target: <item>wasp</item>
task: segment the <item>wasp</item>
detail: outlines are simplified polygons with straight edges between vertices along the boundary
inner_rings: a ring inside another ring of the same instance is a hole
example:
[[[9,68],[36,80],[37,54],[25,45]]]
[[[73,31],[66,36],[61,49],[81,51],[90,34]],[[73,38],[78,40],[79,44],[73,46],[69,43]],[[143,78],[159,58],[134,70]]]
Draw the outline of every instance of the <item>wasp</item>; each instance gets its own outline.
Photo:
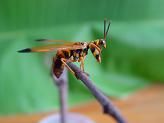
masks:
[[[52,72],[58,79],[63,72],[65,66],[66,67],[67,67],[69,71],[75,75],[74,71],[68,66],[67,62],[80,62],[80,68],[84,73],[84,61],[88,53],[89,48],[90,50],[97,61],[97,62],[101,63],[101,52],[103,47],[106,48],[106,39],[110,25],[110,21],[108,24],[108,26],[106,26],[106,20],[104,20],[104,38],[102,39],[98,39],[88,42],[73,42],[61,40],[57,40],[41,39],[36,40],[36,41],[43,42],[53,42],[57,44],[53,44],[44,46],[28,48],[23,49],[18,51],[18,52],[22,53],[39,52],[45,52],[56,51],[56,55],[53,57],[52,64]]]

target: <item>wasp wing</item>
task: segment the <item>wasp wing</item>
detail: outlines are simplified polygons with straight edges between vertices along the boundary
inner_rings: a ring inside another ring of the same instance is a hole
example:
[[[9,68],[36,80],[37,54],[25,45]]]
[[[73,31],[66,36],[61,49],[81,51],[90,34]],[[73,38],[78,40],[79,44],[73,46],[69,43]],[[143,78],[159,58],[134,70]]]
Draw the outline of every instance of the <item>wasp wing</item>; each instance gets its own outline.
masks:
[[[78,42],[75,42],[77,43],[72,43],[59,45],[55,44],[42,46],[38,47],[28,48],[17,51],[22,53],[31,52],[47,52],[60,50],[64,50],[68,49],[73,50],[80,49],[84,49],[87,47],[80,44],[82,43]]]
[[[62,40],[58,40],[44,39],[38,39],[34,41],[41,42],[47,42],[52,43],[50,42],[60,44],[58,43],[62,44],[66,44],[73,43],[76,41],[70,41]]]

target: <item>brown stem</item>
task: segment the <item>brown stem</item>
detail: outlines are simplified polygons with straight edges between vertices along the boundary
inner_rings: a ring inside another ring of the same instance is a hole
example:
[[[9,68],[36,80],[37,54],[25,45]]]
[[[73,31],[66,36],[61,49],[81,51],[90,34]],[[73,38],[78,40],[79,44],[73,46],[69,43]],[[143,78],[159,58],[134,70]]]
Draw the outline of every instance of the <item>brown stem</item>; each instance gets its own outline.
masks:
[[[54,74],[53,76],[54,82],[55,83],[57,87],[59,92],[60,108],[60,119],[61,123],[66,123],[67,119],[67,103],[68,105],[67,101],[68,87],[68,83],[67,70],[65,69],[63,73],[60,77],[61,78],[56,78]]]
[[[125,119],[122,116],[118,110],[106,96],[98,89],[96,87],[93,83],[84,72],[83,72],[75,65],[71,63],[67,63],[72,70],[74,71],[77,78],[77,79],[81,80],[90,91],[98,101],[101,105],[103,109],[103,112],[108,115],[112,116],[117,122],[118,123],[127,123]]]

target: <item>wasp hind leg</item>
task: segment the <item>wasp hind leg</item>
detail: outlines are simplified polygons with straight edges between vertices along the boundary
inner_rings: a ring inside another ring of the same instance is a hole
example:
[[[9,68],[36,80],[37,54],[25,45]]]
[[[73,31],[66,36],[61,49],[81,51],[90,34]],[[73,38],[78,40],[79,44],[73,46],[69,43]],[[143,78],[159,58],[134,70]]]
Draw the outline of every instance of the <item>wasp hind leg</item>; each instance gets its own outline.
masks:
[[[78,79],[78,77],[76,75],[75,72],[70,68],[66,62],[69,61],[69,60],[63,58],[61,60],[65,67],[66,66],[67,68]],[[83,71],[84,70],[84,60],[82,64],[80,64],[80,68],[84,74],[85,73],[88,76],[89,76],[89,74]],[[83,70],[82,70],[83,69]]]
[[[67,60],[63,58],[61,60],[62,62],[72,74],[76,76],[74,71],[70,68],[66,62]]]
[[[84,58],[82,56],[80,59],[80,68],[83,73],[84,73],[88,76],[90,75],[88,73],[84,71]]]

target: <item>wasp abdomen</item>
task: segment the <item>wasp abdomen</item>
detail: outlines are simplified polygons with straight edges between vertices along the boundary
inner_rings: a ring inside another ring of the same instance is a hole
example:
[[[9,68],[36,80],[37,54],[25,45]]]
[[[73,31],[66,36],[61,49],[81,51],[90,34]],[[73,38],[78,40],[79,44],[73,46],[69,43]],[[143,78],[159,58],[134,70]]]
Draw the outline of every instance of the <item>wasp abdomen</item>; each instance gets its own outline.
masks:
[[[67,59],[71,57],[70,56],[71,54],[69,50],[63,50],[64,57]]]
[[[53,74],[58,78],[59,78],[61,74],[62,74],[64,69],[64,65],[61,60],[60,58],[55,58],[57,57],[53,58],[53,62],[52,69]]]

